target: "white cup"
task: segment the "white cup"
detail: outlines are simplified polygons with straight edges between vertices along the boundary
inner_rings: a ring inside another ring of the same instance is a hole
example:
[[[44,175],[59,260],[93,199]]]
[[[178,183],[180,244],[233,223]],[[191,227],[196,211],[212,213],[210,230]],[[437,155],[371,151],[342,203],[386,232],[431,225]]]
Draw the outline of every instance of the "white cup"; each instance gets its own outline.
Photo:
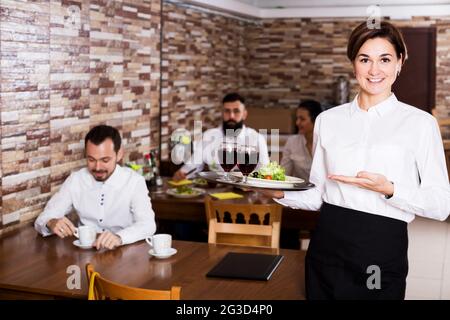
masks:
[[[74,235],[78,238],[79,238],[80,244],[83,245],[87,246],[88,245],[92,245],[96,239],[96,232],[93,226],[81,226],[77,228],[76,227]]]
[[[146,237],[146,242],[151,246],[156,254],[162,254],[168,251],[172,246],[172,236],[169,234],[157,234],[147,238]]]

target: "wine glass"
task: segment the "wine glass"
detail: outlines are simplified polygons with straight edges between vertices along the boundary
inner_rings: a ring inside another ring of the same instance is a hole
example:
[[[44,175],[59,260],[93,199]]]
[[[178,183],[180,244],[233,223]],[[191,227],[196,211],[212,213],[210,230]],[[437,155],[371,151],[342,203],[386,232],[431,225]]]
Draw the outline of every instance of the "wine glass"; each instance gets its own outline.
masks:
[[[235,166],[237,162],[236,149],[236,145],[234,141],[228,140],[223,142],[222,142],[218,150],[218,154],[219,162],[224,171],[225,171],[224,180],[228,181],[232,181],[232,180],[229,175],[229,173]]]
[[[250,173],[255,169],[258,163],[259,159],[259,152],[255,146],[247,145],[239,145],[237,148],[237,165],[239,169],[242,173],[244,177],[243,182],[244,184],[247,183],[247,178]]]

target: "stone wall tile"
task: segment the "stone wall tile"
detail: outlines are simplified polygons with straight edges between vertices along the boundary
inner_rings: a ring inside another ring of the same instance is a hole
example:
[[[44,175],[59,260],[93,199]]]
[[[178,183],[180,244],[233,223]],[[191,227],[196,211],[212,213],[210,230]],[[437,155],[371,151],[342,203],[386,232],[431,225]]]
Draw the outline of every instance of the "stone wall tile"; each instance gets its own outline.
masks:
[[[0,141],[0,234],[27,222],[40,213],[51,195],[56,192],[70,173],[84,166],[84,136],[91,127],[100,123],[106,123],[117,127],[124,137],[125,161],[140,158],[152,148],[157,148],[159,143],[160,39],[160,0],[57,0],[35,1],[1,0],[0,8]]]
[[[4,1],[0,2],[0,83],[1,117],[2,181],[1,187],[2,207],[2,228],[21,222],[19,217],[31,211],[33,206],[42,207],[45,203],[45,197],[50,191],[49,179],[50,169],[50,132],[49,119],[50,109],[49,98],[50,94],[49,73],[49,43],[50,5],[48,1],[35,2],[31,1]]]

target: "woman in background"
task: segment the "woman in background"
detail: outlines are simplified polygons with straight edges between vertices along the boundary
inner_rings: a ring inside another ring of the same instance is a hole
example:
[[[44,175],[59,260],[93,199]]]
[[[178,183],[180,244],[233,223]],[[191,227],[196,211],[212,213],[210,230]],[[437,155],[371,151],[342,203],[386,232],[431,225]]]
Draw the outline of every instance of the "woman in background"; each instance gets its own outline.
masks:
[[[313,132],[315,120],[322,110],[319,102],[312,100],[306,100],[301,102],[296,112],[296,123],[298,130],[298,134],[289,137],[283,150],[283,155],[280,165],[286,169],[286,175],[298,177],[307,180],[309,179],[312,160]]]

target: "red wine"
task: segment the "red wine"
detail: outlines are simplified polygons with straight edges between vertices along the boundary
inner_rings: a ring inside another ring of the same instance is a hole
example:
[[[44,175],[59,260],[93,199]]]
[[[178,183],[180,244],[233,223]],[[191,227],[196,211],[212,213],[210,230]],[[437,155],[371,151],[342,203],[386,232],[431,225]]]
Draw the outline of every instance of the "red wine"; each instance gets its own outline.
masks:
[[[238,152],[237,157],[238,159],[237,164],[239,169],[242,173],[242,174],[247,176],[248,175],[255,169],[258,163],[259,156],[259,152]]]
[[[230,172],[235,166],[237,162],[237,153],[235,149],[231,150],[224,149],[220,149],[218,153],[219,158],[219,162],[221,166],[225,172]]]

